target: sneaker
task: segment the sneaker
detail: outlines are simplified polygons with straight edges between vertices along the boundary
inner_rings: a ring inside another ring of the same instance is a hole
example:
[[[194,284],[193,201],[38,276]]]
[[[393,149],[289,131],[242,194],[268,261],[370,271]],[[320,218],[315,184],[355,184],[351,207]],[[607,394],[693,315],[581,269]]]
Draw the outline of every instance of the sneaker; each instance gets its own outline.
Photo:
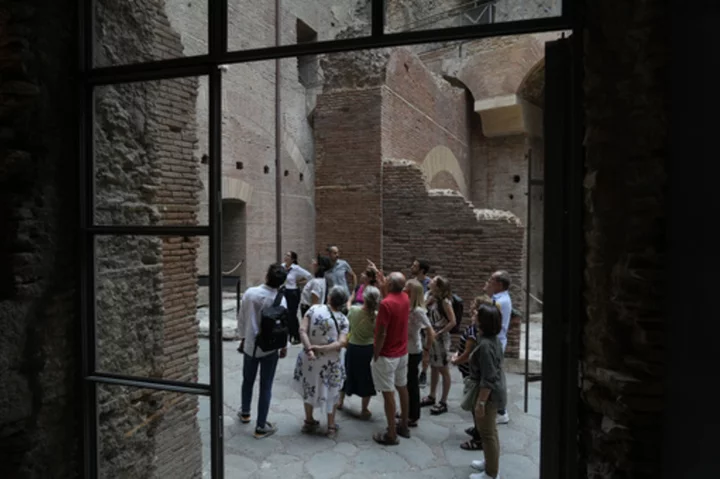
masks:
[[[499,424],[508,424],[510,419],[509,420],[509,415],[506,411],[505,414],[498,414],[497,416],[496,423]]]
[[[472,461],[471,466],[474,469],[483,472],[485,471],[485,461],[486,460],[482,459],[480,460],[476,460]]]
[[[241,423],[246,424],[250,422],[251,420],[251,414],[249,413],[245,413],[241,411],[238,411],[237,415],[241,422]]]
[[[419,378],[419,386],[421,387],[425,387],[427,384],[427,376],[425,372],[421,372]]]
[[[254,433],[254,437],[257,439],[261,439],[272,435],[278,430],[271,422],[266,422],[265,426],[261,428],[257,426]]]
[[[500,479],[500,475],[498,472],[498,475],[494,478],[488,475],[484,472],[480,473],[474,473],[469,476],[469,479]]]

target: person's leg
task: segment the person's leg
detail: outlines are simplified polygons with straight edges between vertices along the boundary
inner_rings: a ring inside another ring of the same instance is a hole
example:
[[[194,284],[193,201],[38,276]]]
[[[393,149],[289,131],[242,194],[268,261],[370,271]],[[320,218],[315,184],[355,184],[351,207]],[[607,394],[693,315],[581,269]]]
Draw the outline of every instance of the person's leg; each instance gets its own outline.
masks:
[[[279,357],[276,352],[260,359],[260,385],[258,411],[258,415],[256,427],[261,429],[265,427],[269,410],[272,394],[272,387]]]
[[[251,405],[253,393],[253,389],[257,373],[259,361],[247,354],[243,354],[243,380],[241,390],[241,407],[240,414],[241,418],[249,418],[251,413]]]
[[[437,393],[437,388],[440,376],[438,368],[434,366],[430,366],[431,371],[430,390],[428,395],[432,398],[437,398],[436,391]]]
[[[499,457],[500,451],[496,420],[497,410],[491,402],[487,402],[485,408],[485,415],[481,418],[475,418],[476,426],[483,444],[484,456],[484,461],[473,461],[473,467],[480,470],[484,470],[487,475],[493,478],[497,477],[499,469]]]
[[[448,398],[451,385],[451,377],[449,368],[450,367],[446,366],[438,369],[439,375],[441,375],[443,380],[442,394],[441,401],[442,403],[446,404]]]
[[[289,290],[285,289],[285,296],[287,304],[289,336],[293,343],[299,342],[299,322],[297,312],[298,314],[299,298],[299,290]]]
[[[422,360],[422,354],[413,354],[409,356],[407,375],[408,405],[408,417],[409,421],[414,422],[419,420],[421,412],[420,403],[420,396],[419,377],[418,372],[420,363]]]
[[[404,433],[407,432],[409,411],[409,401],[407,385],[408,355],[396,359],[396,368],[394,372],[394,383],[400,399],[400,414],[401,420],[400,427]]]
[[[387,436],[393,441],[397,440],[397,430],[395,418],[396,411],[395,396],[394,391],[383,391],[384,404],[384,408],[387,422],[388,426],[387,431]]]
[[[303,402],[305,415],[305,420],[306,424],[311,424],[315,422],[315,420],[313,416],[314,409],[312,405]]]
[[[418,383],[420,387],[425,387],[427,384],[427,366],[423,365],[422,370],[418,379]],[[425,332],[426,331],[422,330],[420,331],[421,337],[421,341],[424,346],[425,342]]]
[[[361,400],[361,417],[367,417],[371,416],[371,413],[368,408],[369,408],[369,403],[371,399],[371,395],[366,397],[362,397]]]

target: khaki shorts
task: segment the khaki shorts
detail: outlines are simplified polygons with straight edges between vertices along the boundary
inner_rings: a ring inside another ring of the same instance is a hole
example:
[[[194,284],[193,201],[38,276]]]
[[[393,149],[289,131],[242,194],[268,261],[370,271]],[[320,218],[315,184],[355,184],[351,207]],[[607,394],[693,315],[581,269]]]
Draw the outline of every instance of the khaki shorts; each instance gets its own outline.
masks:
[[[376,390],[382,392],[390,392],[395,391],[396,387],[403,387],[407,386],[408,355],[395,358],[379,357],[371,362],[371,367],[373,382]]]

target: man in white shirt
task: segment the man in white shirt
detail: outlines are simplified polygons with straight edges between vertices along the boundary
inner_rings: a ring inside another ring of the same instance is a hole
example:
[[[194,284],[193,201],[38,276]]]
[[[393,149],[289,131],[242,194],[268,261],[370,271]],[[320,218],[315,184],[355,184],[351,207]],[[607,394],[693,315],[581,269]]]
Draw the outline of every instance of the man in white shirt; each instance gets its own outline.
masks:
[[[486,283],[484,290],[491,296],[493,300],[500,308],[502,319],[502,326],[501,331],[498,335],[502,348],[504,354],[507,343],[507,335],[512,313],[512,301],[509,294],[509,289],[511,281],[508,271],[499,270],[493,273]],[[498,410],[497,424],[507,424],[509,421],[509,416],[506,410]]]
[[[285,255],[283,264],[287,272],[287,276],[284,287],[284,292],[287,303],[288,313],[288,324],[290,337],[293,344],[299,344],[300,340],[299,335],[299,329],[298,308],[300,303],[301,291],[299,287],[313,278],[312,274],[297,264],[298,258],[297,252],[289,251]]]
[[[246,424],[251,421],[251,404],[254,385],[258,370],[260,368],[260,386],[257,421],[254,435],[258,439],[272,435],[277,429],[273,424],[267,421],[267,417],[270,405],[272,393],[272,386],[276,370],[278,359],[287,356],[287,348],[271,351],[264,351],[256,346],[255,340],[259,332],[261,313],[262,309],[272,305],[279,293],[280,286],[285,282],[287,275],[286,269],[280,264],[273,264],[268,269],[265,284],[255,287],[248,288],[243,295],[238,318],[238,331],[241,341],[239,350],[243,352],[243,368],[242,399],[241,410],[237,413],[242,423]],[[282,296],[280,306],[287,307],[286,299]]]

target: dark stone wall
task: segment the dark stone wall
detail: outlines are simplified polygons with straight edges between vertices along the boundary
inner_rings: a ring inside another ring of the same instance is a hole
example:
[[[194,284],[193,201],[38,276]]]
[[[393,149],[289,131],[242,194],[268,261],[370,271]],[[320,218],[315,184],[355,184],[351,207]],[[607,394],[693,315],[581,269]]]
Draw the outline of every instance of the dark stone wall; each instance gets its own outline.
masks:
[[[580,413],[580,451],[583,462],[581,477],[598,478],[634,478],[655,477],[660,471],[663,430],[664,378],[668,364],[665,340],[665,299],[668,293],[665,269],[667,255],[666,234],[666,162],[669,137],[668,122],[667,69],[669,58],[666,5],[660,0],[637,2],[587,0],[587,28],[585,38],[586,176],[585,180],[586,238],[585,296],[587,317],[582,336]]]
[[[75,32],[77,2],[68,0],[2,0],[0,4],[0,332],[0,478],[65,478],[74,476],[80,463],[77,385],[77,205],[76,201],[78,153],[75,147],[77,108],[75,68],[77,64]]]

